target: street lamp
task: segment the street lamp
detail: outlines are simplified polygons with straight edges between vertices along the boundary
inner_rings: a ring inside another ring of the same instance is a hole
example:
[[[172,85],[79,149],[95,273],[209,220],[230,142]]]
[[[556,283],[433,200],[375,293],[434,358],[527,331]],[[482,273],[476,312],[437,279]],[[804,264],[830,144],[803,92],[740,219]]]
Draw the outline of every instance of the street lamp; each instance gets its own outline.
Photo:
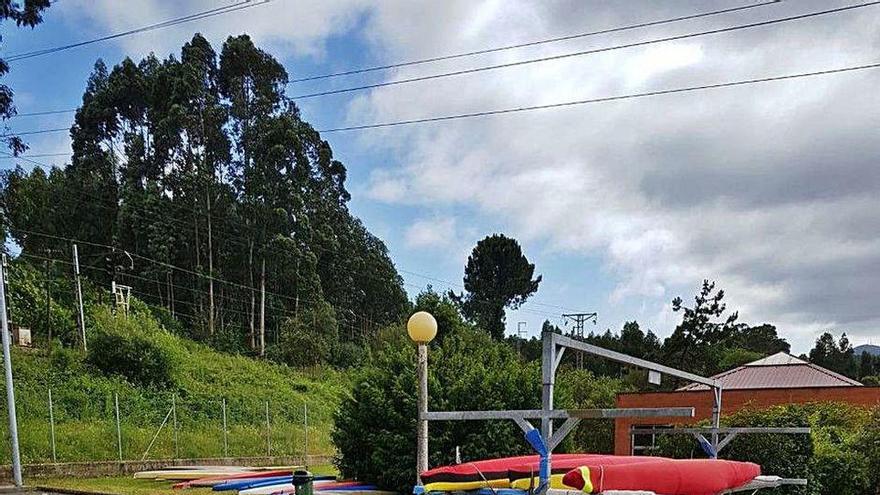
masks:
[[[421,484],[420,474],[428,469],[428,422],[425,418],[428,408],[427,365],[427,345],[437,334],[437,323],[435,319],[429,312],[420,311],[413,314],[407,322],[407,331],[411,339],[417,344],[418,354],[418,378],[419,382],[418,397],[418,420],[417,443],[417,483]]]

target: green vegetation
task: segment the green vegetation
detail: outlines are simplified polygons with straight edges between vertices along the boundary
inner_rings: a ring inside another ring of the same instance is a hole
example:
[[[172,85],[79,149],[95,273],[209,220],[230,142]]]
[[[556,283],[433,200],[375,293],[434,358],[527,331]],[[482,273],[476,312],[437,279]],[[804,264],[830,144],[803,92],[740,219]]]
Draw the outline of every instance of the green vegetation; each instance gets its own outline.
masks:
[[[343,401],[336,414],[332,439],[338,450],[338,466],[343,476],[352,477],[404,492],[412,486],[416,436],[416,353],[403,328],[398,326],[372,361],[357,373],[351,396]],[[538,363],[522,363],[509,346],[493,341],[487,333],[462,327],[447,334],[441,342],[430,347],[429,408],[433,410],[511,409],[540,407],[540,373]],[[508,421],[475,421],[471,422],[435,422],[430,427],[431,465],[442,465],[454,462],[456,446],[460,447],[463,459],[476,459],[526,453],[530,451],[517,427]]]
[[[309,437],[308,454],[333,454],[329,433],[333,412],[349,384],[346,374],[325,368],[298,370],[241,356],[223,354],[163,330],[152,316],[135,308],[129,317],[113,315],[107,307],[96,306],[90,315],[92,344],[88,357],[70,348],[56,348],[50,358],[44,350],[14,350],[14,361],[23,462],[45,462],[51,460],[47,392],[52,388],[58,461],[109,460],[117,458],[113,395],[119,395],[124,458],[139,459],[175,400],[178,429],[177,458],[214,457],[223,456],[222,399],[226,399],[228,418],[228,446],[230,456],[257,456],[267,454],[265,401],[269,402],[272,455],[302,455],[304,447],[303,405],[308,403]],[[173,421],[171,417],[150,452],[150,458],[169,458],[175,455]],[[0,445],[0,456],[7,455],[8,444]],[[160,374],[149,381],[147,370]]]
[[[834,403],[813,403],[779,406],[758,410],[744,410],[723,419],[724,426],[763,426],[772,427],[795,426],[811,426],[812,435],[739,435],[723,450],[721,457],[729,459],[759,463],[765,472],[785,477],[807,477],[808,488],[779,488],[778,493],[853,495],[875,493],[880,487],[880,479],[876,468],[880,463],[880,437],[877,432],[880,409],[874,411],[846,404]],[[660,447],[657,455],[684,458],[706,456],[692,439],[670,435],[660,437]]]
[[[17,323],[30,327],[41,346],[56,337],[71,345],[76,337],[71,286],[71,245],[76,242],[91,304],[108,295],[88,288],[109,288],[112,282],[129,286],[138,298],[167,312],[166,327],[223,351],[269,358],[292,366],[305,367],[332,362],[347,365],[352,345],[363,347],[382,327],[399,321],[410,308],[401,281],[384,244],[348,210],[347,172],[326,141],[302,118],[296,105],[285,93],[288,73],[274,57],[257,47],[247,35],[229,37],[218,50],[198,33],[175,55],[162,60],[151,54],[138,62],[127,58],[110,68],[98,59],[87,82],[71,133],[73,156],[64,168],[4,171],[0,180],[0,222],[4,239],[21,247],[19,258],[33,264],[29,284],[21,293],[24,311],[13,315]],[[40,0],[24,24],[33,25],[48,2]],[[129,370],[141,379],[154,380],[152,370]],[[43,311],[46,291],[51,296],[48,319]],[[186,324],[171,323],[171,315]],[[14,9],[4,15],[22,15]]]

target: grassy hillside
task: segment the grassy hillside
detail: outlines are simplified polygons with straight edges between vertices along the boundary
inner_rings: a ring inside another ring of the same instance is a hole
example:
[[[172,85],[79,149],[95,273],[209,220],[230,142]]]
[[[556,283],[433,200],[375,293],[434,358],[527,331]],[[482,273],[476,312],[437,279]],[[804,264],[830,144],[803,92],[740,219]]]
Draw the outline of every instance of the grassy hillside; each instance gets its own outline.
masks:
[[[272,455],[300,455],[307,447],[309,454],[331,454],[333,450],[329,438],[333,410],[349,386],[346,374],[328,369],[298,370],[245,357],[219,353],[205,346],[164,331],[149,317],[118,318],[100,307],[92,317],[98,332],[115,332],[124,337],[137,334],[143,340],[121,341],[128,346],[159,345],[171,357],[167,364],[169,381],[162,384],[136,385],[131,378],[98,369],[93,357],[71,349],[56,349],[51,358],[45,350],[14,350],[13,361],[23,463],[51,462],[48,395],[52,391],[58,461],[113,460],[118,457],[114,413],[114,394],[118,394],[122,429],[123,458],[140,459],[163,420],[167,419],[147,458],[171,458],[219,457],[224,455],[222,400],[227,404],[228,455],[232,457],[265,455],[270,447]],[[9,444],[3,441],[0,445],[0,456],[8,457]],[[304,420],[304,404],[308,406],[308,448]],[[266,401],[269,405],[269,430],[267,443]],[[143,363],[143,369],[150,370],[157,363]],[[130,368],[141,365],[136,361],[123,363]],[[176,414],[169,414],[173,401],[176,405]],[[1,433],[6,433],[5,411]],[[178,424],[175,444],[174,418]]]

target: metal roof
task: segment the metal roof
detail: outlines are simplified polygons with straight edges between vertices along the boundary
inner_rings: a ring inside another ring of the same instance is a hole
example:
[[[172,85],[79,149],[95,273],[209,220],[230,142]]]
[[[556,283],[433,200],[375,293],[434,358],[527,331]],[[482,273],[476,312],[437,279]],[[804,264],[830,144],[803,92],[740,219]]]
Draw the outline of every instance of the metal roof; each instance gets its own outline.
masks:
[[[721,382],[723,390],[740,389],[797,388],[804,387],[838,387],[863,386],[857,381],[785,353],[781,352],[719,374],[711,377]],[[705,385],[694,383],[678,389],[683,391],[708,390]]]

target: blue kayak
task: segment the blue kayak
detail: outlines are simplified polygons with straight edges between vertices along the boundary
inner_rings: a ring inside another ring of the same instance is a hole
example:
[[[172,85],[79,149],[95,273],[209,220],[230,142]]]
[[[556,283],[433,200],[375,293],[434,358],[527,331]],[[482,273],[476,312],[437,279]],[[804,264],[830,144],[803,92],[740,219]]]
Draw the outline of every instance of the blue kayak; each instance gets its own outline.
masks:
[[[215,485],[212,488],[213,491],[226,491],[241,490],[286,483],[292,483],[293,479],[292,475],[280,476],[256,478],[239,479],[233,480]],[[335,480],[335,476],[315,476],[313,481],[330,481]]]

